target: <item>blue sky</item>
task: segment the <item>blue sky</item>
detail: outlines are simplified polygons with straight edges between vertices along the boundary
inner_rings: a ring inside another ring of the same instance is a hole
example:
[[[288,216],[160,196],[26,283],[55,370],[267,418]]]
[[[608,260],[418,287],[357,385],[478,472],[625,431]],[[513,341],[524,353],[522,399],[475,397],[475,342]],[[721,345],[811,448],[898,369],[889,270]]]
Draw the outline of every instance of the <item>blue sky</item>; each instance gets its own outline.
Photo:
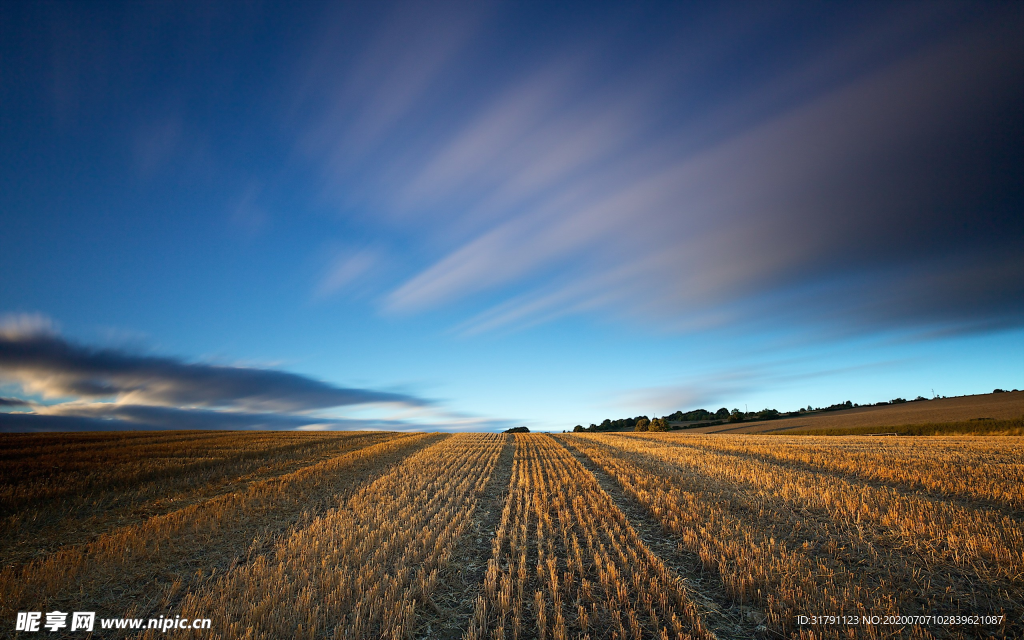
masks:
[[[6,429],[197,426],[342,428],[561,429],[611,418],[701,408],[779,408],[1024,388],[1024,9],[1020,3],[314,3],[1,3],[0,24],[0,396],[7,399]]]

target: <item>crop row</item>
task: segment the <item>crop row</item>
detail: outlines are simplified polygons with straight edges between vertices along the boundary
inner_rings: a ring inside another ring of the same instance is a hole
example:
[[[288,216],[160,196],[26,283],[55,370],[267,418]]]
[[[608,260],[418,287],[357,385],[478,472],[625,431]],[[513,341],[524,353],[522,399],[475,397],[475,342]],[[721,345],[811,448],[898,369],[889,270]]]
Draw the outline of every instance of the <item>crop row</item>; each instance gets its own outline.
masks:
[[[411,453],[443,438],[436,435],[398,436],[306,466],[282,476],[253,482],[238,490],[111,531],[86,544],[66,547],[23,566],[9,566],[0,571],[0,619],[12,619],[14,611],[91,606],[118,613],[146,615],[166,606],[189,584],[207,580],[211,571],[223,570],[247,556],[258,555],[277,537],[345,500],[362,482],[375,477]]]
[[[517,435],[510,492],[492,547],[492,554],[466,640],[535,638],[561,640],[571,637],[610,638],[708,638],[699,612],[682,589],[676,577],[648,547],[591,474],[565,448],[546,435]]]
[[[975,511],[952,504],[783,466],[687,446],[667,446],[655,439],[617,436],[586,436],[573,438],[574,445],[610,474],[630,494],[660,520],[664,529],[718,574],[734,602],[757,602],[768,615],[768,625],[781,632],[794,632],[797,615],[820,612],[838,615],[877,615],[919,613],[1005,613],[1020,617],[1020,601],[1012,597],[1021,576],[1021,527],[1017,521],[995,513]],[[923,627],[907,627],[901,632],[911,637],[932,637]],[[893,632],[877,626],[858,630],[866,638]],[[839,637],[849,630],[819,628],[819,635]]]
[[[37,521],[22,504],[7,519],[39,533],[66,508],[66,527],[107,526],[96,536],[20,564],[10,552],[0,573],[0,621],[24,610],[89,610],[111,616],[212,618],[214,629],[196,632],[195,638],[401,638],[461,634],[464,640],[526,640],[772,637],[945,638],[976,634],[1006,637],[1023,617],[1024,529],[1012,495],[1023,453],[1019,440],[935,439],[916,441],[855,438],[714,437],[673,434],[487,435],[164,433],[72,436],[65,443],[38,436],[12,438],[0,461],[14,504],[36,490]],[[1003,614],[1003,626],[979,628],[798,625],[798,615]],[[31,481],[17,488],[16,470],[25,468]],[[94,500],[95,515],[78,508],[86,498]],[[67,459],[69,468],[48,470],[50,463]]]
[[[0,543],[0,556],[4,567],[30,560],[65,546],[86,542],[111,530],[174,511],[224,493],[241,491],[248,483],[265,481],[395,436],[391,434],[371,433],[335,434],[290,434],[286,437],[234,433],[215,438],[199,438],[194,441],[130,442],[107,451],[48,453],[32,458],[6,462],[5,479],[0,490],[6,490],[0,511],[0,524],[6,533]],[[18,479],[19,469],[39,469],[54,470],[47,477],[36,473],[24,481]]]
[[[277,543],[271,552],[237,568],[205,588],[189,594],[181,601],[184,616],[203,617],[213,610],[221,617],[211,633],[200,631],[196,637],[251,638],[312,638],[329,634],[349,638],[405,638],[415,626],[416,608],[427,602],[436,584],[439,568],[448,561],[474,513],[478,499],[488,483],[508,437],[503,435],[458,435],[417,453],[358,491],[350,499]]]
[[[330,447],[353,437],[380,437],[384,434],[356,433],[337,434],[303,433],[276,434],[237,432],[208,434],[182,434],[80,443],[62,442],[63,438],[51,435],[51,441],[29,446],[8,435],[0,436],[0,443],[9,447],[0,461],[0,512],[9,513],[26,503],[92,492],[133,488],[144,482],[178,476],[187,476],[237,461],[263,458],[286,452]]]
[[[755,459],[744,459],[695,446],[666,447],[662,442],[621,437],[615,445],[626,450],[645,450],[655,452],[659,458],[713,480],[727,483],[806,512],[819,513],[831,521],[857,530],[859,536],[919,555],[934,563],[948,563],[971,569],[983,580],[997,577],[1010,578],[1024,573],[1024,528],[1019,521],[995,511],[967,507],[947,501],[885,487]]]
[[[668,446],[675,444],[722,452],[753,456],[765,461],[796,465],[805,470],[844,474],[859,479],[889,484],[897,488],[944,496],[966,502],[997,505],[1013,510],[1024,511],[1024,494],[1020,489],[1024,484],[1024,446],[1014,439],[984,437],[972,438],[908,438],[892,439],[873,437],[817,437],[747,436],[726,438],[711,436],[673,436],[654,438]]]

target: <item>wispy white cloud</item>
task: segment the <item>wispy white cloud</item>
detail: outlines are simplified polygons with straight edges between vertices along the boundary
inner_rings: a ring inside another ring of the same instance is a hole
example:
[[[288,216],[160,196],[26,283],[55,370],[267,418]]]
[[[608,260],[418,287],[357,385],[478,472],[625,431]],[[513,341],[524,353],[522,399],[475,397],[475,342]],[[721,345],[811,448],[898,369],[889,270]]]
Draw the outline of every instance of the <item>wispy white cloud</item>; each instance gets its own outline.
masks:
[[[10,313],[0,315],[0,339],[7,340],[16,340],[28,336],[56,336],[58,332],[58,326],[53,320],[44,314],[34,313]]]
[[[376,251],[364,248],[355,252],[339,255],[332,262],[315,290],[315,297],[321,299],[329,297],[350,286],[369,273],[379,261],[379,255]]]
[[[972,314],[1013,314],[1013,281],[1021,282],[1020,248],[991,252],[990,242],[1005,244],[1006,238],[986,237],[987,227],[1019,230],[1007,212],[985,211],[989,223],[977,225],[974,238],[956,237],[970,208],[985,200],[968,177],[955,176],[963,159],[955,158],[995,109],[1019,104],[1023,63],[1016,46],[1020,41],[1007,24],[987,24],[860,76],[686,156],[667,161],[663,145],[655,140],[613,159],[627,140],[635,142],[642,109],[624,109],[618,117],[593,118],[542,82],[529,84],[469,126],[409,181],[407,203],[419,198],[454,203],[475,189],[484,193],[479,202],[508,204],[505,215],[487,215],[487,204],[462,210],[497,222],[394,289],[385,300],[389,311],[415,312],[483,293],[498,293],[506,299],[467,322],[468,331],[494,329],[506,323],[527,324],[583,308],[630,309],[643,316],[680,325],[701,325],[709,319],[757,315],[758,309],[736,307],[738,302],[834,279],[836,291],[820,300],[803,301],[806,318],[821,319],[835,302],[854,297],[849,322],[960,321]],[[977,307],[943,295],[969,263],[996,276],[975,281],[987,304]],[[901,295],[885,278],[900,272],[918,294],[901,300],[902,314],[887,313],[884,308]],[[841,289],[842,281],[854,274],[879,274],[872,288]],[[914,267],[941,250],[944,261],[917,278]],[[603,122],[594,128],[566,125],[572,120]]]
[[[370,24],[370,34],[352,32],[344,11],[328,17],[302,81],[295,91],[295,113],[304,114],[312,107],[318,114],[301,139],[301,148],[324,159],[328,175],[338,178],[355,174],[367,177],[362,169],[381,149],[394,144],[395,133],[418,114],[426,95],[457,60],[469,40],[478,35],[481,22],[488,11],[488,3],[445,2],[433,3],[400,2],[377,7],[383,15],[361,16],[363,28]],[[349,42],[362,42],[361,50],[351,51]]]

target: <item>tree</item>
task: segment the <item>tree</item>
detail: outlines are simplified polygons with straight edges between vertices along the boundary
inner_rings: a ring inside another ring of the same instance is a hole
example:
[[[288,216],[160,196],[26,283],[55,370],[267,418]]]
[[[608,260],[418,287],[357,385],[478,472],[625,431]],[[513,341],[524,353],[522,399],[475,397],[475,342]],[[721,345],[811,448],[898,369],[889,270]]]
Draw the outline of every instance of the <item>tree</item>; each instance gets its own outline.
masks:
[[[719,419],[724,419],[729,417],[730,413],[728,409],[724,407],[722,407],[715,413],[715,417]]]
[[[648,430],[653,432],[656,431],[668,431],[668,425],[667,421],[662,418],[656,418],[651,420],[649,425]]]
[[[651,422],[648,418],[644,417],[640,417],[635,424],[635,431],[648,431]]]
[[[742,422],[744,419],[744,414],[737,409],[733,409],[728,419],[729,422],[734,423]]]
[[[576,425],[573,430],[573,432],[581,432],[585,431],[584,427],[581,426],[583,425]]]

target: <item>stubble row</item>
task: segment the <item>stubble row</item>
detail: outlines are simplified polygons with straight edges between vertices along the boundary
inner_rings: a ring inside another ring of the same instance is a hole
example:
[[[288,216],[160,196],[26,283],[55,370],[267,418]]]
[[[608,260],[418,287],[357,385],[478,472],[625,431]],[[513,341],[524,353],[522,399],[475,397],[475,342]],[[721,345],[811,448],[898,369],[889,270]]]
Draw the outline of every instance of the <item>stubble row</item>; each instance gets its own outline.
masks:
[[[111,531],[86,544],[69,546],[22,566],[9,566],[0,571],[0,616],[7,620],[20,610],[95,610],[111,615],[141,617],[163,613],[190,584],[208,581],[215,572],[264,551],[266,545],[295,526],[307,522],[349,496],[356,487],[412,453],[444,437],[435,435],[394,436],[278,477],[250,483],[242,489]]]
[[[198,632],[196,637],[260,639],[321,637],[406,639],[415,627],[416,610],[427,602],[437,583],[438,569],[450,559],[455,545],[471,521],[480,495],[487,485],[508,436],[467,434],[454,436],[413,455],[355,493],[350,499],[279,542],[271,552],[184,597],[181,610],[185,617],[202,617],[215,610],[219,615],[212,632]]]
[[[1020,523],[999,514],[971,511],[960,506],[831,477],[687,446],[667,446],[655,439],[624,436],[586,436],[573,438],[574,445],[610,474],[631,495],[650,510],[668,532],[718,574],[734,602],[754,601],[767,612],[769,626],[783,633],[796,631],[796,615],[818,612],[850,615],[928,613],[1007,613],[1010,620],[1020,616],[1019,605],[1012,595],[1020,578],[1022,545]],[[902,636],[931,638],[932,630],[908,626],[897,633]],[[892,632],[876,627],[856,630],[865,638]],[[850,630],[819,628],[818,635],[841,637]]]
[[[653,554],[593,476],[566,449],[547,435],[517,435],[510,491],[496,535],[487,572],[465,640],[601,638],[710,638],[697,607],[687,598],[676,576]]]
[[[82,439],[60,434],[25,441],[7,436],[3,443],[16,445],[0,459],[0,528],[6,533],[0,540],[0,567],[8,567],[39,558],[62,547],[83,543],[115,529],[144,521],[230,492],[240,492],[247,484],[269,480],[339,455],[391,439],[394,434],[372,433],[284,433],[252,432],[168,434],[156,433],[147,437],[129,433],[120,438]]]
[[[887,484],[893,487],[985,506],[995,506],[1011,512],[1024,512],[1024,492],[1019,491],[1024,484],[1024,439],[999,437],[911,438],[781,436],[739,436],[733,437],[677,435],[654,437],[665,445],[680,444],[721,452],[752,456],[765,461],[793,465],[806,470],[842,474],[857,479]]]

